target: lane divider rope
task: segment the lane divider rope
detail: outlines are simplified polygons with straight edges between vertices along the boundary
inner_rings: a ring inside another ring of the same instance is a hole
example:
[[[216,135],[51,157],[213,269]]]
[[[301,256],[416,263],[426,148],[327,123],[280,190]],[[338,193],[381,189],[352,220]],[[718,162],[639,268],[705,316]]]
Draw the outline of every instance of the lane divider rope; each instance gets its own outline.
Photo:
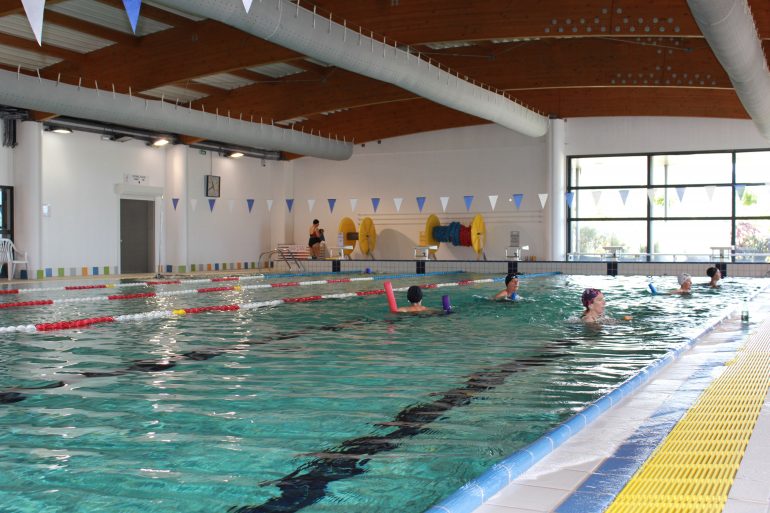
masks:
[[[331,299],[339,299],[386,294],[384,289],[289,298],[229,305],[218,305],[168,310],[161,310],[141,313],[70,320],[56,322],[0,327],[0,333],[50,331],[76,328],[106,323],[149,320],[215,311],[228,311],[249,310],[286,304],[310,302]],[[455,282],[436,283],[419,285],[423,288],[438,288],[458,286],[464,286],[501,281],[505,278],[486,278],[475,280],[462,280]],[[558,274],[560,273],[538,273],[525,276],[529,277]],[[406,291],[409,287],[393,288],[394,291]]]
[[[0,303],[0,309],[51,305],[53,304],[87,302],[94,302],[112,300],[125,300],[156,297],[169,297],[200,293],[224,292],[266,288],[277,288],[302,286],[346,283],[358,281],[371,281],[380,280],[423,276],[427,274],[409,274],[402,275],[372,276],[323,280],[313,280],[294,282],[285,282],[263,283],[251,285],[227,286],[180,290],[125,294],[119,294],[58,299],[49,299],[33,301],[27,301]],[[238,281],[239,277],[221,278],[200,281],[207,282],[215,282]],[[106,288],[106,286],[85,286],[85,288]],[[182,283],[178,281],[166,281],[161,284]],[[158,284],[162,282],[143,282],[147,284]],[[446,274],[442,272],[436,274]]]

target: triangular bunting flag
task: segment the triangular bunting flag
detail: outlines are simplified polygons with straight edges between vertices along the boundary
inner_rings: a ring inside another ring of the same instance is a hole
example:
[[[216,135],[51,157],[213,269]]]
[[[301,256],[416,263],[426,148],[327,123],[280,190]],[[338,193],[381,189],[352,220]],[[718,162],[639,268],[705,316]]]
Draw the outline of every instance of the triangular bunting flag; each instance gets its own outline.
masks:
[[[197,205],[198,200],[194,198],[189,200],[191,209],[194,213],[196,211]]]
[[[273,200],[272,199],[268,199],[266,200],[268,212],[270,212],[272,208],[273,204]]]
[[[210,198],[208,201],[211,213],[213,211],[216,201],[216,199],[214,198]]]
[[[123,0],[124,6],[129,18],[133,33],[135,34],[141,6],[141,0]]]
[[[495,209],[495,207],[498,199],[498,195],[490,195],[489,198],[491,209],[493,212]]]
[[[705,187],[705,189],[707,196],[710,201],[713,200],[713,196],[715,192],[716,187],[712,185],[713,186],[709,186]]]
[[[332,214],[336,203],[336,199],[334,198],[329,198],[327,199],[330,211]]]
[[[630,191],[626,189],[620,189],[619,192],[623,205],[626,205],[627,199]]]
[[[449,197],[440,197],[440,199],[442,206],[442,211],[445,212],[446,212],[447,204],[448,206]]]
[[[380,198],[371,198],[371,199],[373,210],[376,213],[378,206],[379,206]]]
[[[358,200],[357,198],[350,198],[351,211],[355,212]]]
[[[393,198],[394,204],[397,212],[400,212],[401,205],[403,200],[403,198]]]
[[[685,194],[685,188],[683,187],[677,187],[676,190],[678,197],[680,202],[682,202],[684,194]]]
[[[744,185],[736,185],[735,189],[737,193],[740,200],[742,200],[742,199],[744,195],[746,186]]]
[[[244,7],[247,13],[249,12],[252,2],[252,0],[242,0],[243,2]]]
[[[647,192],[648,198],[650,203],[653,204],[654,204],[655,198],[657,191],[657,189],[649,189]]]
[[[179,202],[179,198],[172,198],[172,201],[173,209],[176,210]]]
[[[288,208],[288,211],[291,212],[293,207],[294,199],[288,199],[288,197],[285,201]]]
[[[548,194],[546,193],[540,193],[538,194],[541,205],[541,208],[544,208],[548,198]]]
[[[27,17],[35,37],[39,45],[42,46],[43,15],[45,7],[45,0],[21,0]]]
[[[601,199],[602,194],[602,190],[596,190],[592,191],[593,200],[595,205],[598,205]]]
[[[232,213],[234,209],[235,201],[236,200],[230,199],[228,201],[228,208],[230,213]]]
[[[565,193],[565,198],[568,208],[572,208],[572,206],[574,199],[574,191],[570,191]]]
[[[246,199],[248,211],[249,211],[250,214],[252,211],[255,200],[253,199]]]
[[[466,207],[466,211],[469,211],[471,207],[474,197],[473,195],[465,195],[464,198],[465,205]]]
[[[512,196],[516,206],[517,210],[520,209],[521,204],[523,199],[523,194],[517,193]]]
[[[307,199],[308,207],[309,212],[312,212],[316,200],[314,199]]]
[[[426,199],[426,197],[425,196],[421,196],[416,198],[417,203],[419,212],[422,212]]]

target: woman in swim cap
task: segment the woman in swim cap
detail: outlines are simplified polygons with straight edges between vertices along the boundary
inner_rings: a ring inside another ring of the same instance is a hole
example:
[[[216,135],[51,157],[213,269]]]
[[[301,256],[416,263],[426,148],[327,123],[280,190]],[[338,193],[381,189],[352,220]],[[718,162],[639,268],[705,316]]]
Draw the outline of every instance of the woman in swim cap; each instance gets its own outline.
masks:
[[[494,300],[498,300],[502,299],[507,300],[517,301],[521,299],[517,292],[519,286],[519,282],[517,273],[511,273],[506,276],[505,281],[506,289],[501,291],[494,296]]]
[[[591,288],[585,288],[581,297],[581,301],[585,309],[581,317],[584,323],[597,323],[604,317],[605,303],[604,297],[602,293],[599,289]]]
[[[429,309],[421,304],[422,298],[423,296],[421,288],[419,286],[413,285],[408,288],[407,293],[407,299],[410,305],[405,307],[399,307],[397,311],[400,312],[410,313],[411,312],[419,312],[429,310]]]
[[[691,294],[691,290],[692,284],[690,275],[686,273],[682,273],[677,276],[677,280],[679,285],[679,289],[674,290],[669,293],[674,294],[680,295],[687,294]]]

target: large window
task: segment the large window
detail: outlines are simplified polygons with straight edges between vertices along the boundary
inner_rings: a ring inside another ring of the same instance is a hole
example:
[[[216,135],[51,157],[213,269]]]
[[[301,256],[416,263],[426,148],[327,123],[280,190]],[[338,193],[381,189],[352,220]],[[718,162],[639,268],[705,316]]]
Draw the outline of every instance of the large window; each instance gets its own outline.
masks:
[[[568,246],[570,252],[583,259],[599,258],[611,246],[622,248],[622,253],[646,259],[667,261],[681,258],[709,260],[714,247],[735,246],[738,257],[763,261],[770,252],[770,151],[745,151],[656,155],[569,157],[568,162],[568,192],[572,202],[568,212]]]

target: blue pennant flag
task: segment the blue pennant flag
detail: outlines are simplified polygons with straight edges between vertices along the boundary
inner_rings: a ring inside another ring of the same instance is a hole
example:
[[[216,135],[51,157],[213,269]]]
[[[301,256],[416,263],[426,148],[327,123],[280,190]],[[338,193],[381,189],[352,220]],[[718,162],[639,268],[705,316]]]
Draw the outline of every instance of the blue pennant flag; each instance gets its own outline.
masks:
[[[294,199],[286,199],[286,202],[289,212],[291,212],[293,207]]]
[[[464,198],[465,205],[466,207],[466,211],[469,211],[474,197],[473,195],[465,195]]]
[[[210,208],[210,210],[212,213],[216,202],[216,199],[212,199],[214,198],[208,200]]]
[[[523,194],[514,194],[513,197],[517,210],[518,209],[520,208],[523,198]]]
[[[172,198],[172,202],[173,208],[175,211],[179,202],[179,198]]]
[[[333,210],[336,203],[336,199],[334,198],[328,198],[328,200],[327,200],[329,205],[330,213],[333,213]]]
[[[568,208],[571,208],[573,203],[574,197],[574,192],[570,191],[565,193],[565,197],[567,204]]]
[[[628,196],[630,191],[626,189],[621,189],[623,190],[619,190],[619,193],[622,201],[624,205],[626,204]]]
[[[246,199],[247,203],[248,210],[251,214],[255,200],[253,199]]]
[[[380,202],[380,198],[371,198],[373,209],[374,212],[376,213],[378,207]]]
[[[129,18],[133,33],[135,34],[139,16],[141,5],[141,0],[123,0],[124,6]]]
[[[426,197],[422,196],[416,198],[417,203],[419,212],[422,212],[426,199]]]

